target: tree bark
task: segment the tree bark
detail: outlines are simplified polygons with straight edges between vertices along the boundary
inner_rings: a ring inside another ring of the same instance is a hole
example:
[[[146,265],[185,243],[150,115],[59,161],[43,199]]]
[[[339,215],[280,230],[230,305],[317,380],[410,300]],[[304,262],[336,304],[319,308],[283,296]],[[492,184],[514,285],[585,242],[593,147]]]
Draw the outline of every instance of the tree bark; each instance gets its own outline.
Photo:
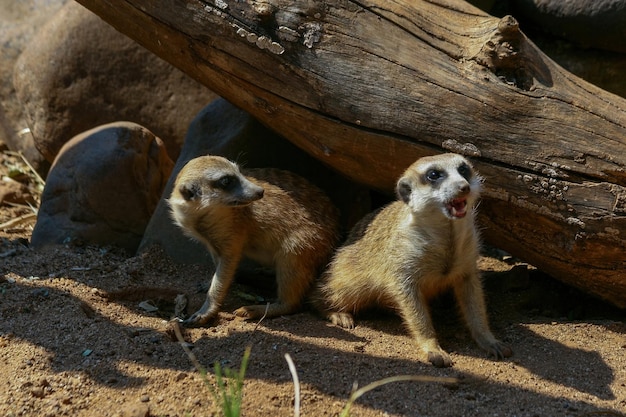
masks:
[[[255,117],[325,163],[361,183],[390,194],[400,173],[417,158],[449,150],[470,156],[485,179],[480,219],[484,240],[523,259],[562,280],[586,290],[624,308],[626,304],[626,101],[587,83],[560,68],[523,35],[513,17],[494,18],[460,0],[419,1],[415,0],[250,0],[246,1],[78,0],[107,22]]]

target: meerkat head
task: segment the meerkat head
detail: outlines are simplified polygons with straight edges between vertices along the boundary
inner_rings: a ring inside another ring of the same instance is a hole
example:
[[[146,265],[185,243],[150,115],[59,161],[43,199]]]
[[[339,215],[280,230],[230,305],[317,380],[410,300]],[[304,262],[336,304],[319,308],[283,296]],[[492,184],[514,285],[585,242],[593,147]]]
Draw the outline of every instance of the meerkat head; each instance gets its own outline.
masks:
[[[448,153],[434,156],[421,158],[410,166],[399,180],[397,184],[396,191],[398,198],[408,205],[414,213],[422,213],[426,210],[438,210],[446,217],[450,219],[457,219],[464,218],[473,207],[478,198],[482,179],[475,171],[469,161],[462,156],[457,154]]]
[[[203,156],[191,160],[184,166],[178,175],[170,198],[168,201],[173,210],[180,209],[184,207],[195,210],[222,206],[235,207],[247,205],[263,197],[264,192],[263,188],[253,183],[242,174],[236,164],[224,158],[216,156]]]

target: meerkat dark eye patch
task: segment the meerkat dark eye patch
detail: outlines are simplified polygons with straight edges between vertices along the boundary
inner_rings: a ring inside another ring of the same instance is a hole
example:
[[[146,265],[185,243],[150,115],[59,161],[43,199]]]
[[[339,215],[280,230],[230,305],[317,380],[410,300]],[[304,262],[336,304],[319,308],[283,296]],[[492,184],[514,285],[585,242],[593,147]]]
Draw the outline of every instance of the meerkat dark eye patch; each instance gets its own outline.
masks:
[[[202,194],[201,190],[199,186],[195,184],[183,184],[179,187],[179,191],[183,198],[187,201],[200,197]]]
[[[470,166],[464,163],[463,163],[457,169],[460,175],[469,181],[472,176],[472,170]]]
[[[234,188],[239,184],[239,180],[236,176],[232,175],[225,175],[214,181],[213,182],[213,186],[216,188],[228,191],[228,190],[232,190]]]
[[[445,173],[443,170],[436,168],[432,168],[434,169],[429,169],[424,175],[424,180],[425,178],[426,182],[434,183],[440,180],[445,177]]]

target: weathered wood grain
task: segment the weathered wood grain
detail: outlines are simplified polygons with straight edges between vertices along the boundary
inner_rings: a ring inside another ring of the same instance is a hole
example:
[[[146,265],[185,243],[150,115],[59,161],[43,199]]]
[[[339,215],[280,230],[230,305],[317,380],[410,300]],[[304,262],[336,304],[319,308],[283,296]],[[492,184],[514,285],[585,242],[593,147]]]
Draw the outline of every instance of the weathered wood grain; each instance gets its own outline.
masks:
[[[524,36],[513,17],[494,18],[460,0],[421,1],[413,0],[289,0],[242,1],[78,0],[113,26],[246,111],[316,157],[350,177],[379,190],[390,192],[400,172],[418,157],[447,150],[470,155],[486,180],[480,218],[485,239],[567,282],[587,290],[619,306],[626,307],[626,101],[581,80],[556,65]]]

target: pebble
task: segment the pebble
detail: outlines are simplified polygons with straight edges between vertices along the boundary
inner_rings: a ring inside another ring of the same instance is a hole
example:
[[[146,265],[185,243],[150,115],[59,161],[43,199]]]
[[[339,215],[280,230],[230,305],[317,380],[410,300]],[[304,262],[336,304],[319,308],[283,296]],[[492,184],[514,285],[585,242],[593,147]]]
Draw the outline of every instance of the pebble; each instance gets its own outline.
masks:
[[[44,398],[45,394],[44,387],[38,386],[39,387],[34,387],[31,389],[31,393],[34,397],[39,398]]]

